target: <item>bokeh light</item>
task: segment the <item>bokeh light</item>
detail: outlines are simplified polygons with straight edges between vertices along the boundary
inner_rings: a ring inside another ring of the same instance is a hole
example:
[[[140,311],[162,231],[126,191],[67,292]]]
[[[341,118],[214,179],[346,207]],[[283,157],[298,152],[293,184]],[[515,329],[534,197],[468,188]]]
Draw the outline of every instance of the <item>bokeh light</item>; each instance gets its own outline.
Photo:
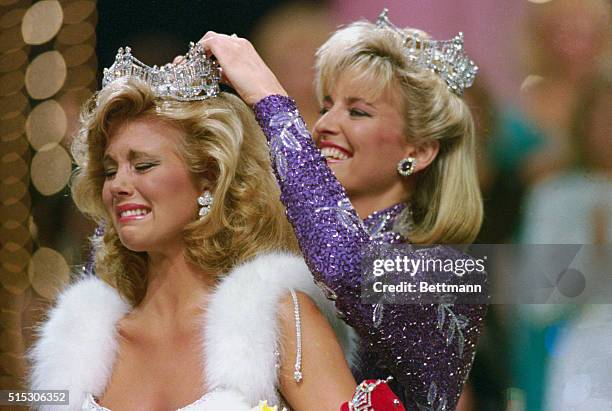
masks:
[[[8,253],[7,260],[2,260],[2,270],[0,270],[0,282],[5,289],[10,293],[14,295],[21,295],[29,286],[29,281],[26,275],[25,277],[22,272],[13,272],[9,271],[4,267],[9,267],[13,269],[19,269],[18,266],[12,264],[11,260],[8,258],[14,258],[17,256],[25,256],[27,253],[22,248],[23,254],[14,252]],[[2,251],[0,251],[0,255],[2,255]],[[19,267],[22,266],[20,262]]]
[[[66,83],[65,88],[68,90],[85,88],[89,85],[96,80],[96,76],[94,68],[85,65],[81,65],[70,70]]]
[[[0,282],[4,288],[13,294],[20,294],[30,285],[27,276],[23,275],[30,262],[30,253],[20,245],[14,242],[7,242],[0,250],[0,260],[1,264],[0,277]]]
[[[78,23],[84,20],[90,16],[95,10],[95,2],[84,0],[80,0],[69,3],[64,6],[64,24],[73,24]]]
[[[0,387],[21,387],[25,374],[24,348],[32,325],[38,322],[46,304],[67,284],[70,277],[70,267],[62,254],[54,250],[58,245],[58,240],[49,235],[49,208],[66,199],[60,195],[48,202],[39,202],[33,211],[31,192],[33,187],[45,196],[53,196],[65,189],[72,172],[71,158],[61,142],[77,123],[79,104],[91,94],[96,84],[95,26],[97,19],[96,1],[86,0],[0,0],[0,139],[2,146],[0,157],[0,299]],[[74,253],[70,247],[64,253],[70,260]],[[59,243],[65,238],[58,233]],[[40,239],[37,223],[41,223]],[[31,104],[32,99],[42,101]]]
[[[23,88],[24,84],[24,74],[20,71],[13,71],[0,77],[0,95],[7,95],[15,93],[19,91]]]
[[[21,132],[16,132],[14,133],[2,135],[2,144],[4,151],[11,152],[18,155],[18,156],[25,157],[29,155],[29,145],[27,141],[22,137],[23,133]]]
[[[2,262],[2,267],[6,270],[12,273],[19,273],[24,271],[27,267],[30,261],[30,254],[20,245],[13,242],[7,242],[0,250],[0,259]]]
[[[24,50],[21,49],[8,52],[0,56],[0,72],[7,72],[19,69],[21,67],[27,62],[27,54]]]
[[[67,25],[62,28],[58,35],[58,42],[69,45],[74,45],[83,43],[92,36],[93,36],[95,31],[93,25],[88,22],[82,22],[75,24]]]
[[[41,54],[34,59],[27,68],[25,81],[29,95],[36,99],[46,99],[57,93],[64,83],[67,75],[67,70],[65,62],[61,54],[57,51],[50,51]]]
[[[66,48],[65,50],[61,50],[63,56],[68,67],[72,67],[80,65],[86,63],[94,54],[94,49],[91,45],[87,44],[81,44]]]
[[[58,32],[62,26],[63,14],[62,8],[59,2],[54,0],[44,0],[35,3],[29,8],[23,17],[22,26],[21,25],[23,38],[26,43],[36,45],[45,43],[54,37]]]
[[[0,205],[0,210],[2,214],[4,220],[12,220],[17,222],[22,223],[26,221],[30,214],[29,208],[25,206],[23,202],[16,202],[12,203],[8,202],[8,204],[4,203]]]
[[[3,179],[0,183],[0,203],[4,203],[8,204],[14,199],[18,200],[22,198],[27,192],[27,187],[25,183],[21,180],[13,176],[9,176],[8,178]]]
[[[543,77],[539,75],[533,74],[529,74],[531,75],[526,76],[522,83],[521,82],[520,90],[523,92],[530,89],[531,88],[539,83],[543,80]]]
[[[59,103],[54,100],[47,100],[37,105],[31,112],[26,122],[25,129],[30,143],[34,149],[39,150],[49,143],[59,143],[65,135],[67,128],[67,121],[65,113]]]
[[[22,19],[27,10],[28,9],[22,8],[16,8],[6,12],[0,19],[0,29],[6,29],[15,26],[19,25],[22,21]]]
[[[0,228],[0,242],[5,243],[11,241],[24,247],[30,240],[31,235],[29,230],[23,225],[13,220],[10,220],[2,225]]]
[[[13,4],[18,2],[20,0],[0,0],[0,6],[6,6],[13,5]]]
[[[21,93],[14,93],[14,94],[3,97],[0,98],[0,118],[4,119],[13,117],[20,114],[27,107],[28,101],[25,95]]]
[[[28,166],[25,160],[21,156],[16,153],[12,152],[4,155],[0,158],[0,178],[4,179],[10,177],[8,176],[13,176],[20,179],[26,175],[28,171]]]
[[[28,274],[30,282],[35,291],[42,296],[50,300],[54,298],[58,291],[64,287],[68,283],[70,276],[70,269],[63,256],[58,252],[50,248],[42,247],[33,254],[28,270]]]
[[[20,26],[16,26],[8,29],[4,29],[0,31],[0,52],[6,52],[20,49],[25,44],[22,36]]]
[[[56,144],[51,146],[47,145],[35,154],[32,160],[31,167],[31,179],[34,186],[41,194],[49,196],[54,194],[62,190],[68,182],[71,174],[71,160],[67,152],[61,145]]]
[[[6,134],[23,133],[24,128],[26,119],[24,115],[20,114],[9,118],[4,118],[0,123],[0,136],[2,136],[2,140],[6,141],[4,137]]]

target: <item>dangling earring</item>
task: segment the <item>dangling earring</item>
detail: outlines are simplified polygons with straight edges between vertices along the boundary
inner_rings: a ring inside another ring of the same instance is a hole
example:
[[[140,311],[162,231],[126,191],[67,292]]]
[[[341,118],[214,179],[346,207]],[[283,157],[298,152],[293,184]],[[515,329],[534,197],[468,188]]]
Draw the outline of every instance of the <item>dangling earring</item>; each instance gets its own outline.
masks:
[[[397,167],[398,172],[400,175],[405,177],[410,175],[414,173],[416,166],[416,158],[412,157],[408,157],[399,161]]]
[[[200,206],[201,206],[199,210],[199,218],[201,219],[205,217],[210,211],[211,207],[213,203],[213,197],[209,190],[205,190],[202,195],[198,197],[197,201]]]

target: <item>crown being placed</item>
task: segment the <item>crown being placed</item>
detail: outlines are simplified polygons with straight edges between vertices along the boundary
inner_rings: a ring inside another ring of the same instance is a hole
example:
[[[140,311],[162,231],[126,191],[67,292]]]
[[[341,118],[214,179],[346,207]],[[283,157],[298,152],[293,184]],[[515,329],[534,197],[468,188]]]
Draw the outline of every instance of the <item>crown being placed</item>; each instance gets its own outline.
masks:
[[[472,85],[478,70],[478,68],[470,58],[464,53],[464,40],[463,33],[459,32],[453,39],[440,41],[423,38],[417,33],[408,33],[391,23],[388,17],[388,10],[384,8],[375,25],[379,28],[387,28],[397,33],[403,38],[409,60],[413,62],[418,67],[431,70],[437,74],[445,81],[452,92],[458,95],[462,95],[464,90]]]
[[[183,61],[179,64],[168,63],[161,67],[154,66],[150,67],[132,56],[130,47],[119,48],[115,61],[110,68],[105,68],[102,84],[102,88],[119,79],[128,78],[134,78],[146,83],[157,97],[186,101],[203,100],[217,96],[219,92],[220,69],[216,61],[206,56],[203,45],[190,42],[190,48]]]

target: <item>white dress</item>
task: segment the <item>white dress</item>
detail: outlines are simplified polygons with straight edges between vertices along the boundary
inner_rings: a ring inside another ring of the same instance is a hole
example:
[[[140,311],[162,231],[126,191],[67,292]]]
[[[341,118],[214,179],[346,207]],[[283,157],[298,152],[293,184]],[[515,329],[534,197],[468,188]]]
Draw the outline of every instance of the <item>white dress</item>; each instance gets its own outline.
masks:
[[[195,401],[175,411],[199,411],[205,409],[210,409],[210,403],[216,399],[216,393],[205,393],[202,397]],[[87,393],[85,400],[82,406],[82,411],[113,411],[109,409],[98,404],[94,397],[91,393]]]
[[[327,300],[315,284],[301,257],[285,254],[264,254],[232,270],[218,285],[209,302],[202,320],[202,350],[204,362],[203,373],[209,392],[197,401],[182,408],[181,411],[249,410],[264,399],[271,405],[279,405],[277,365],[279,333],[276,325],[278,304],[292,289],[306,293],[313,299],[332,326],[350,364],[355,344],[353,331],[336,317],[333,303]],[[116,323],[131,310],[130,305],[121,298],[116,290],[96,277],[88,276],[79,280],[59,295],[56,306],[50,311],[49,318],[40,328],[40,337],[28,354],[32,363],[30,389],[69,390],[70,406],[40,406],[39,410],[106,410],[93,400],[102,396],[109,381],[118,349]]]

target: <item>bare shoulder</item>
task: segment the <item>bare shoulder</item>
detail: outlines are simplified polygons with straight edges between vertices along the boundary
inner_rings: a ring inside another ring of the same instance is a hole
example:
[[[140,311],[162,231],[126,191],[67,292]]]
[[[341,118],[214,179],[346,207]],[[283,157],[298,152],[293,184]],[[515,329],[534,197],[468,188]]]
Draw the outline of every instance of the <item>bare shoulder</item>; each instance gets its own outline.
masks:
[[[315,406],[321,410],[338,410],[341,404],[352,397],[356,385],[340,345],[332,328],[313,300],[306,293],[296,292],[297,306],[290,292],[282,298],[278,309],[279,315],[281,355],[281,366],[279,375],[281,392],[294,410],[310,410]],[[302,380],[298,382],[294,378],[297,363],[302,374]],[[298,345],[301,349],[301,356],[298,356]]]
[[[309,317],[320,317],[324,319],[323,315],[314,301],[308,294],[300,291],[294,291],[298,301],[299,312],[304,318]],[[293,319],[295,312],[295,304],[291,293],[289,292],[281,299],[278,312],[282,320],[284,317]]]
[[[279,305],[278,310],[280,325],[282,347],[287,351],[295,350],[297,343],[297,339],[298,325],[300,329],[302,350],[314,345],[319,346],[324,344],[338,353],[344,355],[334,332],[331,326],[315,302],[308,294],[298,291],[295,292],[296,302],[290,292],[284,296]]]

